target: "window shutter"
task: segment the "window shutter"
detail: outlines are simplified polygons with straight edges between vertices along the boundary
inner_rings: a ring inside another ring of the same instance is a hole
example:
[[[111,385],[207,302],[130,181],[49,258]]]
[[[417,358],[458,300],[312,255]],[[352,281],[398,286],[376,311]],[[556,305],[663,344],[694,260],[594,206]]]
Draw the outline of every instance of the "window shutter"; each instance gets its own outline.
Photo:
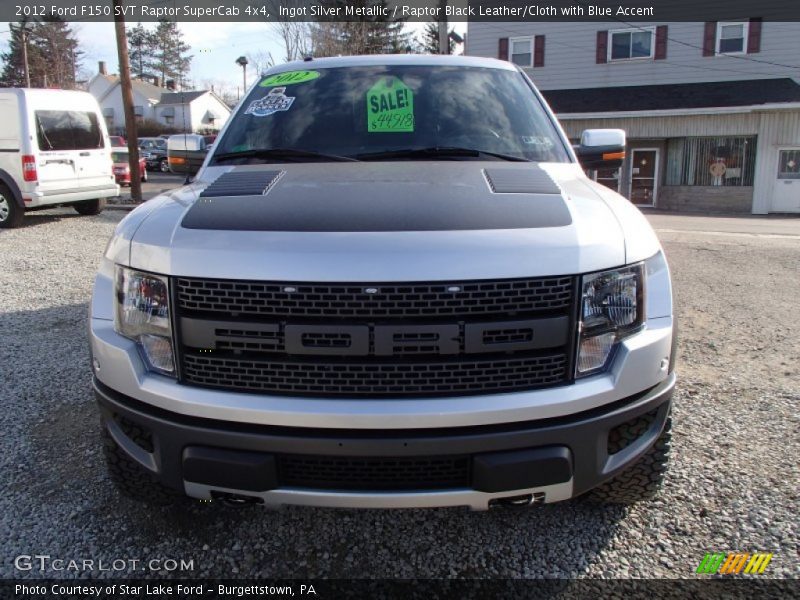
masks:
[[[534,54],[533,67],[544,67],[545,51],[545,35],[537,35],[534,39]]]
[[[703,56],[706,57],[715,55],[716,36],[717,22],[706,22],[705,25],[703,43]]]
[[[608,31],[598,31],[597,34],[596,60],[596,64],[600,64],[607,63],[608,57]]]
[[[498,54],[498,58],[502,60],[509,60],[509,38],[499,38]]]
[[[668,26],[663,25],[656,28],[655,39],[655,47],[654,60],[662,60],[667,58],[667,48]]]
[[[761,33],[762,25],[762,18],[751,18],[748,29],[747,52],[749,54],[760,52]]]

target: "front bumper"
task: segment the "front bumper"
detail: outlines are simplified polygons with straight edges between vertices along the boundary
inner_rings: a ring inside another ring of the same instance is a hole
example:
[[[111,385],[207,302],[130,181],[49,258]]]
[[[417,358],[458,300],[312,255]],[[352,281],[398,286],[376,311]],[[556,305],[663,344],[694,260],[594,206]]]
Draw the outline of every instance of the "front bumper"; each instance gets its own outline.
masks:
[[[297,504],[320,506],[371,508],[465,506],[480,510],[488,508],[493,500],[522,496],[549,503],[577,496],[608,480],[640,458],[655,443],[664,426],[670,410],[675,375],[671,372],[664,381],[645,391],[601,407],[571,415],[533,421],[466,427],[353,430],[257,425],[186,416],[160,409],[117,393],[95,379],[94,386],[104,425],[121,449],[164,484],[195,498],[208,499],[220,494],[231,494],[257,499],[268,505]],[[337,458],[352,457],[357,460],[391,457],[398,461],[459,456],[468,461],[468,483],[447,489],[361,490],[286,485],[279,464],[284,456],[308,456]],[[609,433],[618,426],[646,416],[649,424],[638,438],[620,450],[609,448]],[[125,433],[132,424],[146,431],[150,441],[143,447]]]

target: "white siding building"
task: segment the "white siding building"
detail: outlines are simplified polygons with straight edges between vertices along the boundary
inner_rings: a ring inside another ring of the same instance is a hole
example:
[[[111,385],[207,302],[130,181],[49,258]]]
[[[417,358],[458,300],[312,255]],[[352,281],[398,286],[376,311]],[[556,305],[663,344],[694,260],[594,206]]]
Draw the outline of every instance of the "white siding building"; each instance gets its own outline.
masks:
[[[98,101],[109,132],[124,134],[125,120],[120,80],[118,75],[107,75],[104,62],[99,62],[99,72],[92,77],[88,83],[87,89]],[[143,120],[155,120],[154,106],[158,103],[163,92],[162,88],[140,80],[132,80],[134,110],[137,117]]]
[[[517,63],[531,76],[559,117],[568,135],[576,141],[583,129],[609,127],[625,129],[629,140],[627,160],[620,171],[592,173],[598,180],[622,193],[639,205],[665,209],[711,212],[800,212],[800,69],[793,68],[800,53],[800,22],[764,22],[755,18],[736,22],[637,23],[631,26],[589,22],[551,23],[469,23],[466,54],[497,57]]]
[[[174,92],[164,92],[155,108],[156,120],[165,125],[195,132],[208,132],[220,130],[229,117],[231,112],[227,104],[212,91],[202,91]]]
[[[154,121],[166,127],[174,128],[178,130],[202,133],[218,131],[225,123],[231,112],[229,107],[212,91],[206,90],[177,92],[165,89],[144,81],[134,79],[132,83],[134,102],[134,111],[138,120]],[[98,73],[88,82],[88,90],[98,101],[110,133],[125,133],[125,120],[120,81],[118,75],[108,75],[104,63],[100,61]]]

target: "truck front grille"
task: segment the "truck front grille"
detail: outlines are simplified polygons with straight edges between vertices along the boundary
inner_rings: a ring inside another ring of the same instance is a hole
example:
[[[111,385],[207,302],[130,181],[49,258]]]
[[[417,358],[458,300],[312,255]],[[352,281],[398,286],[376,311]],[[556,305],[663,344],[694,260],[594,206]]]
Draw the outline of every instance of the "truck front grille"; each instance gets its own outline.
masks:
[[[239,316],[320,317],[331,319],[352,317],[369,318],[398,317],[480,316],[525,313],[544,310],[563,310],[570,306],[573,294],[573,278],[568,277],[515,280],[394,284],[330,284],[284,283],[176,278],[179,309],[197,313],[223,314]]]
[[[277,457],[278,478],[282,486],[313,489],[375,491],[398,490],[424,490],[466,488],[470,486],[471,459],[467,457],[376,457],[372,458],[301,455],[283,455]]]
[[[558,385],[571,381],[577,281],[575,277],[422,283],[356,284],[229,281],[177,277],[173,281],[181,383],[189,385],[267,394],[330,397],[401,397],[482,394],[526,390]]]
[[[318,361],[258,360],[185,353],[183,359],[183,375],[186,381],[202,386],[268,393],[300,395],[347,396],[387,396],[446,395],[509,391],[537,388],[560,383],[565,380],[567,359],[564,354],[518,358],[499,358],[463,361],[399,362],[340,361],[324,360]]]

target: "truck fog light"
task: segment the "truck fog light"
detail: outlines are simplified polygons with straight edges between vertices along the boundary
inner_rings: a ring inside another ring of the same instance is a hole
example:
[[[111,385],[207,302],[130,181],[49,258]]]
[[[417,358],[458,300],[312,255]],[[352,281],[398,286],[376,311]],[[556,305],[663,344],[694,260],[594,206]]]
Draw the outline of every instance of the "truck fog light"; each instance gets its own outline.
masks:
[[[150,366],[155,370],[170,374],[175,372],[172,346],[171,341],[167,338],[160,336],[146,334],[140,336],[139,340],[146,359]]]
[[[578,356],[577,370],[579,374],[585,373],[599,369],[605,365],[614,346],[616,339],[615,333],[610,332],[595,336],[581,339]]]

